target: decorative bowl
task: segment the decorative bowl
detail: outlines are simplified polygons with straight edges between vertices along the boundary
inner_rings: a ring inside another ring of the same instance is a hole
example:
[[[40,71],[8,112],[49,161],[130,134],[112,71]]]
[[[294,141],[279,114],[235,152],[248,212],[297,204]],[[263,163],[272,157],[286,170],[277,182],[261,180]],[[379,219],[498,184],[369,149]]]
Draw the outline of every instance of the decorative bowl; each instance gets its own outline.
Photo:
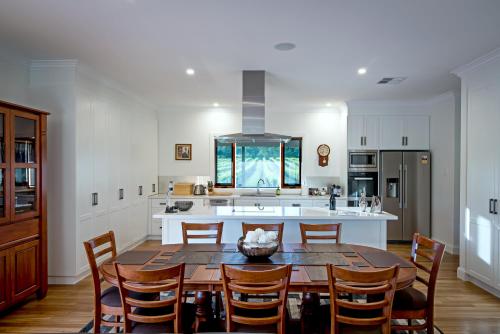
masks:
[[[280,244],[276,241],[265,243],[249,243],[244,241],[244,237],[240,237],[238,240],[237,245],[238,250],[244,255],[251,259],[267,258],[274,254],[277,250]]]
[[[177,201],[173,204],[181,211],[187,211],[192,208],[193,204],[193,202],[191,201]]]

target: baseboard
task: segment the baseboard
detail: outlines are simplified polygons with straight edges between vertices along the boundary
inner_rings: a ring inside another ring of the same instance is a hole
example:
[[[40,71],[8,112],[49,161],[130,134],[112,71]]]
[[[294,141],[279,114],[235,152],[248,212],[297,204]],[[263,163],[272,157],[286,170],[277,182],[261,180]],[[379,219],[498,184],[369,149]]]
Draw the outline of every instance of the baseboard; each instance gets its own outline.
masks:
[[[490,286],[484,283],[480,280],[468,274],[467,273],[464,268],[460,267],[457,270],[457,277],[465,281],[468,281],[498,298],[500,298],[500,290]]]
[[[87,264],[86,268],[82,268],[78,274],[74,276],[48,276],[48,285],[72,285],[76,284],[86,277],[90,275],[90,269]],[[133,242],[118,250],[119,254],[120,253],[127,251],[136,247],[141,244],[149,238],[146,236],[141,238],[137,241]]]
[[[160,240],[163,238],[159,235],[148,235],[146,238],[146,240]]]

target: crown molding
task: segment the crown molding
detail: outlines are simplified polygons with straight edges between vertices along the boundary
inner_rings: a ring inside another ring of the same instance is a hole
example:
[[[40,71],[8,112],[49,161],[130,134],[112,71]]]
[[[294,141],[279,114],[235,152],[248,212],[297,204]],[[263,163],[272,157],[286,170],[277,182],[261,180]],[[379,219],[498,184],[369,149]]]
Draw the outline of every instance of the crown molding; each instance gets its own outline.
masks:
[[[500,57],[500,47],[499,47],[478,58],[451,71],[451,73],[461,77],[468,72],[482,65],[494,60],[499,57]]]
[[[448,99],[455,99],[456,93],[453,89],[444,93],[427,98],[423,99],[413,100],[360,100],[348,101],[346,102],[349,109],[356,107],[368,107],[372,106],[383,107],[414,107],[431,105],[440,102],[444,101]]]

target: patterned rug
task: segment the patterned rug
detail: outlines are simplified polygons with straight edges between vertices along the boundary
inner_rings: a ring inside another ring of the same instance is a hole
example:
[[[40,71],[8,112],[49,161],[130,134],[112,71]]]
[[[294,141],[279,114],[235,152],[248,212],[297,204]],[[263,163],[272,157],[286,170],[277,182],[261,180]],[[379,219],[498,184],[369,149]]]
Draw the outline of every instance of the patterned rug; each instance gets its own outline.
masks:
[[[290,321],[297,323],[300,321],[301,311],[301,307],[302,293],[291,293],[288,297],[288,306]],[[80,330],[80,333],[93,333],[93,319]],[[116,333],[114,328],[103,326],[101,326],[101,333]],[[329,304],[329,300],[321,298],[320,305],[325,305]],[[434,334],[444,334],[439,328],[435,326],[434,329]],[[188,303],[193,303],[195,299],[191,297],[186,299]],[[426,333],[425,329],[424,331],[415,331],[412,333],[418,334],[422,334]],[[393,333],[397,334],[405,334],[409,331],[399,331]],[[105,320],[110,320],[112,316],[105,316]],[[221,317],[225,318],[224,313]],[[392,323],[396,324],[397,320]],[[254,301],[253,299],[248,301]]]

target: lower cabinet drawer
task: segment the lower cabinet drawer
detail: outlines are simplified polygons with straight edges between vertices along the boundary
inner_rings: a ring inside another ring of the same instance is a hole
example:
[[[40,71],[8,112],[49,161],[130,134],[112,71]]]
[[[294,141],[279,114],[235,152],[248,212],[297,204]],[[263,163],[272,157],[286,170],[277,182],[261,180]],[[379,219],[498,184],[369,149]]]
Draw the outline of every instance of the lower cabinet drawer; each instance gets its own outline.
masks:
[[[0,247],[5,244],[6,248],[22,239],[34,238],[39,235],[39,219],[31,219],[33,220],[22,221],[9,224],[5,225],[0,225]]]

